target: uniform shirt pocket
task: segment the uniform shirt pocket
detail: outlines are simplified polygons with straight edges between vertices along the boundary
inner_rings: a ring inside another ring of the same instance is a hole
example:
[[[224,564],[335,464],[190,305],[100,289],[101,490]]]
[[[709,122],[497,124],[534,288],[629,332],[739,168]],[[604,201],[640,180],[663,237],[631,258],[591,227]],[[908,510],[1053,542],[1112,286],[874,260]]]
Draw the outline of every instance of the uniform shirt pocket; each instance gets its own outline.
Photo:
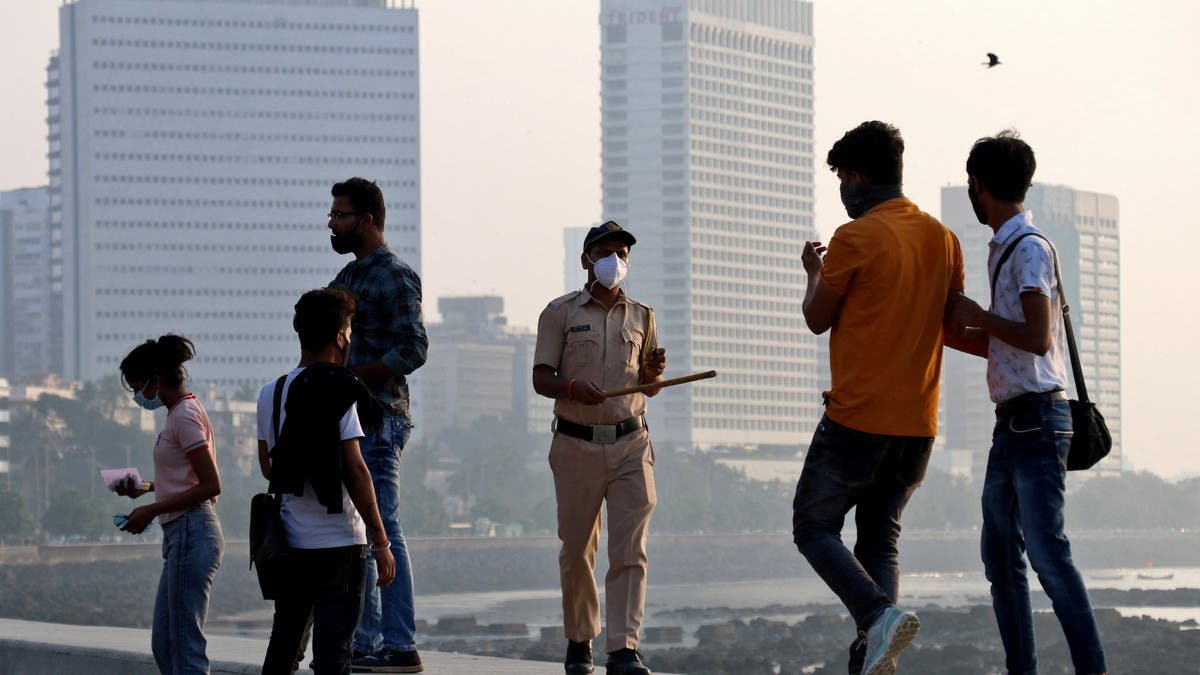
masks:
[[[569,374],[575,374],[597,363],[600,357],[601,346],[599,333],[594,331],[567,332],[562,361],[564,370]]]
[[[626,365],[626,370],[632,372],[639,372],[641,364],[641,355],[645,338],[644,330],[639,327],[626,326],[622,329],[623,349],[623,353]]]

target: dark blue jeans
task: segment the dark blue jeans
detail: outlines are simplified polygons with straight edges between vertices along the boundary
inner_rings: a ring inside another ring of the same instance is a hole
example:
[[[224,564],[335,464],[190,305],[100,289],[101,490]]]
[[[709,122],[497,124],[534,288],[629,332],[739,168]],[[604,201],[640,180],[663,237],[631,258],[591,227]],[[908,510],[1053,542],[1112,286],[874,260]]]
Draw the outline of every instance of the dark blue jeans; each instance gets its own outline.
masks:
[[[1064,487],[1067,455],[1071,440],[1072,421],[1068,402],[1041,397],[1011,414],[997,418],[982,495],[983,521],[981,551],[986,575],[991,584],[994,611],[1005,650],[1007,673],[1025,675],[1037,673],[1032,614],[1023,553],[1027,555],[1064,631],[1076,673],[1087,674],[1106,672],[1105,660],[1088,595],[1082,579],[1073,562],[1068,539],[1064,532]]]
[[[376,586],[377,572],[374,556],[367,557],[366,586],[362,616],[354,640],[354,650],[364,654],[372,654],[387,651],[410,651],[416,649],[414,591],[410,559],[399,520],[400,480],[400,461],[402,452],[411,432],[411,426],[402,417],[384,417],[380,431],[366,434],[360,442],[361,451],[372,477],[378,506],[396,565],[396,575],[392,584],[381,589]]]
[[[287,593],[276,600],[272,629],[262,671],[263,675],[290,675],[298,663],[304,637],[310,625],[313,631],[313,670],[316,675],[344,675],[350,673],[351,643],[362,608],[366,554],[363,545],[322,549],[294,549],[289,562]]]
[[[896,604],[899,587],[898,540],[901,528],[900,517],[906,504],[923,479],[930,457],[933,438],[889,436],[865,433],[841,425],[824,416],[814,434],[798,484],[793,507],[793,531],[795,544],[817,573],[841,600],[863,632],[887,606]],[[854,507],[858,537],[852,554],[840,539],[846,515]]]

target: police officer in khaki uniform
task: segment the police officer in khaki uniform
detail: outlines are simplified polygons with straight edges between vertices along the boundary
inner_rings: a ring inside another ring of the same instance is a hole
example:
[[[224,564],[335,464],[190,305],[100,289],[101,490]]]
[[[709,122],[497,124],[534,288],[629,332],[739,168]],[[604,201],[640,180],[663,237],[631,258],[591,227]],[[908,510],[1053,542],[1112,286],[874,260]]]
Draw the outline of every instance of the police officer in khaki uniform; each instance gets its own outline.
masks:
[[[599,593],[593,575],[601,525],[601,507],[607,501],[609,569],[605,579],[608,675],[651,675],[637,651],[638,632],[644,613],[647,562],[646,549],[647,528],[657,499],[653,476],[654,453],[644,419],[647,404],[642,393],[606,398],[603,392],[661,381],[666,362],[664,350],[659,349],[652,309],[626,296],[621,288],[635,236],[611,221],[591,229],[585,239],[580,262],[589,275],[586,287],[552,301],[540,316],[533,370],[533,386],[540,395],[555,399],[555,428],[549,458],[556,489],[564,626],[568,644],[565,666],[566,673],[592,673],[591,640],[600,633]]]

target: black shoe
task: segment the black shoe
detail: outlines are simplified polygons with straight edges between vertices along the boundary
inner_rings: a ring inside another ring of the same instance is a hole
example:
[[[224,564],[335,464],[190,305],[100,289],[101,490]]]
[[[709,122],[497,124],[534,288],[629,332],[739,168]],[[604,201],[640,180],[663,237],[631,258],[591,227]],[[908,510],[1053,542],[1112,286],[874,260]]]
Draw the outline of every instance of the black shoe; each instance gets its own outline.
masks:
[[[423,672],[423,666],[417,650],[409,651],[386,651],[374,656],[364,656],[352,662],[351,672],[392,673],[418,673]]]
[[[585,675],[593,673],[593,660],[590,642],[577,642],[569,640],[565,661],[564,660],[565,673]]]
[[[609,653],[609,658],[606,664],[607,675],[653,675],[642,661],[640,653],[636,650],[626,648]]]

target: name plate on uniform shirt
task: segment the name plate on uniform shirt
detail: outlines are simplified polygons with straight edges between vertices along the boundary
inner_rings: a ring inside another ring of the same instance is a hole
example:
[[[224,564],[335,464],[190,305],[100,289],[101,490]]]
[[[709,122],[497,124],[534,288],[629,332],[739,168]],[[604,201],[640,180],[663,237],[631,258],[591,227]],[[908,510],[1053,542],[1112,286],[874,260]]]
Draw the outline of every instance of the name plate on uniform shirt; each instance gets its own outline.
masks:
[[[583,332],[590,331],[592,328],[590,324],[585,325],[578,325],[569,327],[569,332]]]

